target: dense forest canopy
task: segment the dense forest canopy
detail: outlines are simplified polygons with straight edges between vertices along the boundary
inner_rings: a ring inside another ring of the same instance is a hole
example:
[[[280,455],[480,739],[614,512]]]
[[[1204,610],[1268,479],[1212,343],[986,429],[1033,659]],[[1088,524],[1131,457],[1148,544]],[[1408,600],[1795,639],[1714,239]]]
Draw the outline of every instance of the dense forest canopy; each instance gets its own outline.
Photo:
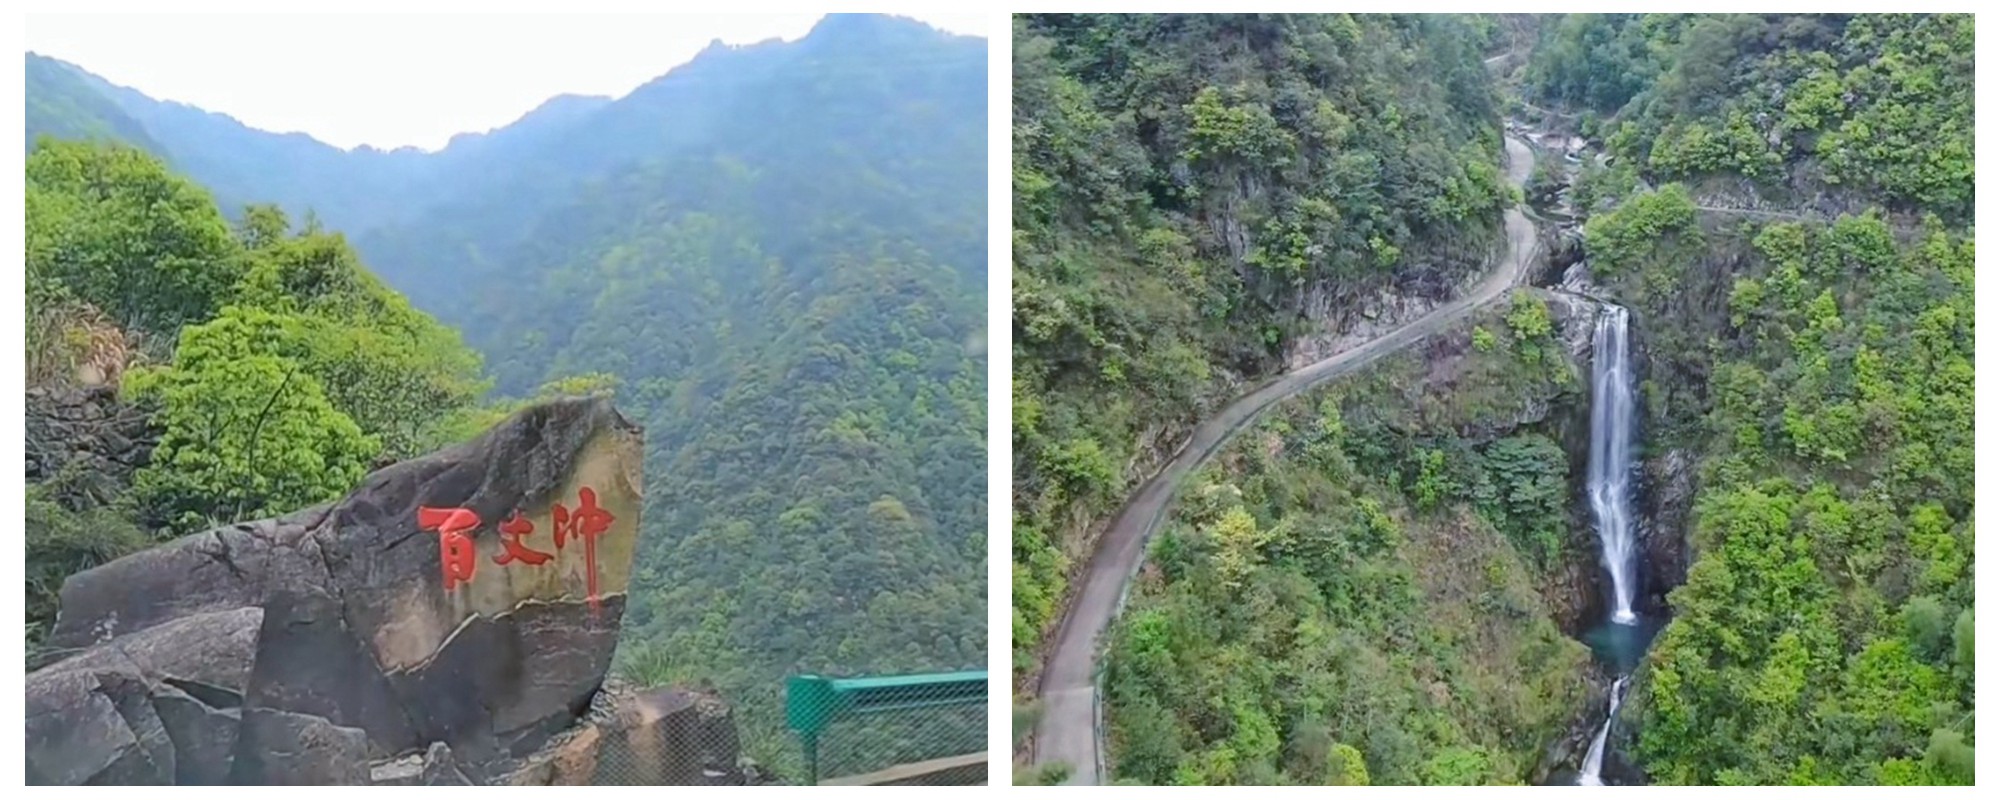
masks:
[[[647,426],[645,545],[636,562],[619,669],[641,682],[712,686],[735,704],[747,751],[768,767],[795,773],[799,752],[782,727],[778,693],[788,673],[873,674],[982,668],[985,662],[985,43],[898,18],[833,14],[801,40],[711,49],[620,99],[558,97],[505,129],[457,138],[441,153],[343,151],[110,86],[77,68],[31,56],[31,131],[124,140],[227,198],[271,202],[225,217],[200,189],[138,152],[60,144],[31,157],[31,184],[52,183],[46,198],[30,193],[31,231],[43,207],[52,232],[29,238],[73,286],[48,305],[74,298],[153,346],[160,359],[127,379],[130,401],[161,404],[162,443],[130,490],[140,525],[176,529],[285,509],[339,493],[372,464],[466,435],[508,403],[543,392],[612,391],[624,413]],[[947,756],[978,746],[984,722],[958,719],[952,728],[870,730],[874,758]],[[278,393],[282,426],[257,431],[261,445],[198,427],[218,412]],[[87,172],[54,191],[62,161],[87,152],[106,166],[144,161],[149,182],[107,196]],[[105,264],[171,264],[144,301]],[[82,562],[50,560],[45,588]],[[135,240],[107,234],[137,225],[158,235]]]
[[[1612,676],[1632,669],[1604,762],[1624,780],[1682,784],[1969,784],[1973,782],[1973,27],[1970,15],[1683,15],[1583,14],[1412,20],[1382,16],[1025,16],[1015,22],[1015,657],[1025,673],[1093,531],[1204,410],[1277,368],[1275,356],[1308,327],[1289,291],[1419,269],[1424,256],[1476,235],[1507,201],[1493,174],[1500,110],[1559,141],[1584,140],[1574,160],[1550,152],[1527,185],[1553,258],[1590,297],[1531,292],[1267,413],[1183,486],[1107,644],[1103,695],[1110,778],[1140,783],[1515,783],[1572,774],[1604,717]],[[1590,319],[1574,316],[1602,301],[1630,308],[1640,398],[1638,492],[1648,564],[1664,626],[1636,664],[1592,664],[1585,647],[1600,556],[1579,470],[1588,458]],[[1413,180],[1394,159],[1439,151],[1460,166]],[[1356,185],[1349,165],[1381,176]]]
[[[1571,553],[1562,525],[1569,460],[1540,419],[1521,423],[1522,407],[1557,405],[1585,393],[1583,380],[1555,340],[1544,301],[1519,293],[1514,301],[1349,378],[1281,404],[1188,482],[1110,641],[1106,700],[1118,777],[1150,784],[1240,785],[1513,784],[1532,778],[1548,742],[1558,739],[1586,701],[1588,650],[1558,629],[1543,593]]]
[[[1054,623],[1077,555],[1161,448],[1171,449],[1184,426],[1238,383],[1272,373],[1311,296],[1350,296],[1407,283],[1446,283],[1476,267],[1494,243],[1501,206],[1499,107],[1479,60],[1491,30],[1459,17],[1431,15],[1022,15],[1014,29],[1013,260],[1015,496],[1013,620],[1016,670],[1031,671],[1041,636]]]
[[[1726,172],[1756,181],[1849,193],[1897,210],[1924,209],[1958,221],[1969,221],[1973,196],[1973,24],[1971,15],[1605,15],[1566,15],[1547,29],[1528,66],[1525,88],[1531,100],[1558,103],[1584,113],[1584,134],[1602,136],[1610,151],[1656,180],[1679,180]]]

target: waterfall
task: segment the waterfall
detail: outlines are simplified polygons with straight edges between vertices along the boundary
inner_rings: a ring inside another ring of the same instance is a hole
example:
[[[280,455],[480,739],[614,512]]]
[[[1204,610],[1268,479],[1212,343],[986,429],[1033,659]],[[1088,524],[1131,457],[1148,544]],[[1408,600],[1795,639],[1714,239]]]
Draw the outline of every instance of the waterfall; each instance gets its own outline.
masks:
[[[1632,472],[1632,441],[1635,428],[1635,399],[1628,359],[1627,333],[1629,316],[1625,307],[1605,304],[1595,328],[1593,394],[1588,483],[1590,502],[1603,551],[1603,560],[1612,580],[1614,608],[1611,621],[1627,625],[1637,621],[1633,609],[1636,578],[1633,554],[1636,546],[1631,516],[1629,478]]]
[[[1609,708],[1606,721],[1600,729],[1586,755],[1578,779],[1578,786],[1603,786],[1600,773],[1609,732],[1618,712],[1622,697],[1622,693],[1628,678],[1620,677],[1613,685],[1610,693]]]
[[[1603,562],[1612,580],[1613,606],[1606,640],[1615,652],[1643,653],[1652,631],[1640,623],[1634,611],[1637,577],[1636,540],[1629,482],[1634,470],[1633,442],[1637,433],[1636,404],[1628,341],[1629,312],[1621,306],[1605,304],[1598,317],[1594,334],[1593,390],[1588,483],[1589,498],[1602,549]],[[1585,786],[1603,786],[1600,775],[1610,735],[1630,674],[1621,674],[1611,687],[1607,715],[1584,758],[1576,783]],[[1630,667],[1626,657],[1618,657],[1618,672],[1627,673]]]

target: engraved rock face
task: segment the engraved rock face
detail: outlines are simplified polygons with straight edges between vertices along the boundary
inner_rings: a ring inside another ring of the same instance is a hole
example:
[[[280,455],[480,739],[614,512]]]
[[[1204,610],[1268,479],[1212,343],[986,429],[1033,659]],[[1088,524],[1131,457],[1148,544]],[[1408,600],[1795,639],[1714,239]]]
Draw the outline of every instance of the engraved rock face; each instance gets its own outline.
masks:
[[[78,652],[28,676],[30,783],[367,783],[371,761],[414,756],[449,765],[449,777],[489,781],[578,721],[609,670],[639,531],[643,434],[602,398],[557,400],[523,410],[473,441],[376,471],[348,496],[328,505],[191,535],[78,574],[66,582],[52,645]]]

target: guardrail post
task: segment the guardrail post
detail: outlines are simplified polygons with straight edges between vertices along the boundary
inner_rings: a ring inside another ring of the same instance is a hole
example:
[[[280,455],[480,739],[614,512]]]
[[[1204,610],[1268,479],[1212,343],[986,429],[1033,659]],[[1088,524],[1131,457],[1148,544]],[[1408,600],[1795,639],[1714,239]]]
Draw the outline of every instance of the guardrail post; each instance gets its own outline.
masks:
[[[818,736],[816,731],[801,734],[808,785],[817,785],[819,780],[818,757]]]

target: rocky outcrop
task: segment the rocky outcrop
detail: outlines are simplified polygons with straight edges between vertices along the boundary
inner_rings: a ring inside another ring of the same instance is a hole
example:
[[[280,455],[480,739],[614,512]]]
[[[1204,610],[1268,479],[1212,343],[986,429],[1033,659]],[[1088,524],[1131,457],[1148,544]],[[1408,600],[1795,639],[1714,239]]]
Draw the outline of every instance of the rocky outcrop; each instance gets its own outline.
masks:
[[[28,676],[28,776],[33,784],[360,784],[376,780],[370,763],[422,754],[421,780],[491,783],[579,722],[610,667],[639,528],[641,434],[604,399],[569,399],[531,406],[471,442],[374,472],[347,498],[279,518],[239,524],[191,535],[72,576],[63,586],[61,613],[48,645],[73,654]]]
[[[637,690],[614,684],[598,695],[584,721],[523,760],[509,774],[494,782],[512,785],[739,785],[762,782],[762,775],[742,761],[730,707],[711,694],[675,689]]]
[[[1691,453],[1687,449],[1673,448],[1658,457],[1642,461],[1640,517],[1638,528],[1638,539],[1645,568],[1642,572],[1642,600],[1647,608],[1663,614],[1667,608],[1666,594],[1685,582],[1687,569],[1694,555],[1690,541],[1692,508],[1697,486],[1696,474]]]
[[[1576,768],[1583,760],[1603,720],[1590,711],[1605,707],[1609,698],[1610,682],[1602,676],[1592,676],[1586,702],[1578,707],[1576,715],[1562,728],[1562,732],[1544,748],[1541,757],[1529,774],[1529,782],[1534,785],[1574,785]]]
[[[72,508],[100,503],[130,486],[132,473],[147,461],[159,437],[143,409],[119,402],[112,387],[55,386],[30,389],[26,393],[26,475],[29,484],[43,484],[64,476],[55,498]],[[95,482],[92,486],[78,483],[84,477]]]
[[[1381,283],[1324,281],[1302,289],[1296,301],[1296,314],[1309,322],[1308,329],[1286,340],[1283,371],[1294,371],[1394,331],[1459,296],[1482,276],[1476,271],[1455,264],[1450,268],[1412,268],[1398,272],[1394,281]]]

